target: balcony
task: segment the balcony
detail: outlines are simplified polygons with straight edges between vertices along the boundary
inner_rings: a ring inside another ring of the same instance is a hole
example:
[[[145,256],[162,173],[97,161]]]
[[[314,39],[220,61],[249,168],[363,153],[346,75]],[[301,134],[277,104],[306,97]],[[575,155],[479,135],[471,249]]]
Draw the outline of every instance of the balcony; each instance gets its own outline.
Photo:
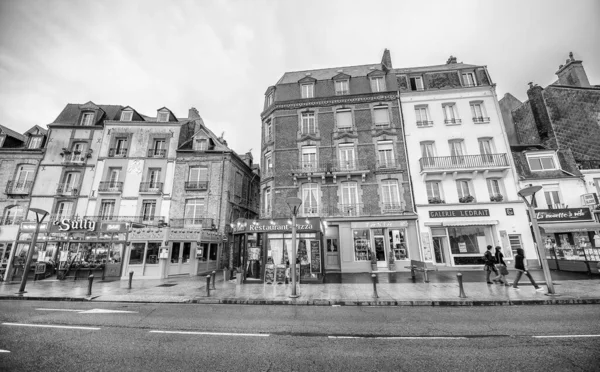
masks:
[[[445,119],[444,122],[444,124],[449,125],[461,124],[462,123],[461,119]]]
[[[25,219],[24,217],[13,217],[15,218],[8,216],[10,217],[3,217],[5,218],[0,217],[0,225],[18,225],[22,222],[26,220]]]
[[[163,189],[163,183],[161,182],[141,182],[140,185],[139,191],[145,193],[161,193]]]
[[[147,153],[147,157],[154,158],[165,158],[166,156],[166,149],[149,149]]]
[[[108,157],[127,157],[128,149],[126,148],[110,148],[109,150]]]
[[[314,177],[320,177],[324,180],[327,177],[333,177],[333,182],[336,183],[337,177],[340,176],[345,176],[349,177],[353,175],[362,176],[363,183],[373,164],[369,167],[367,159],[354,159],[350,160],[327,160],[319,162],[315,161],[301,161],[298,168],[293,168],[291,172],[295,183],[298,178],[306,178],[310,179]]]
[[[403,207],[402,203],[396,202],[389,202],[387,203],[380,203],[381,211],[381,213],[386,214],[402,214],[404,210],[404,205]]]
[[[206,191],[208,188],[208,181],[187,181],[189,182],[185,182],[185,190],[188,191]]]
[[[79,194],[79,188],[71,184],[66,183],[62,183],[58,185],[56,192],[57,195],[66,196],[78,196]]]
[[[473,117],[473,122],[476,123],[488,123],[490,122],[490,118],[488,117]]]
[[[433,125],[433,121],[416,121],[417,127],[432,127]]]
[[[398,162],[394,159],[378,159],[376,165],[378,170],[394,169],[394,170],[399,168],[399,166]]]
[[[156,226],[161,227],[165,222],[166,218],[162,216],[121,216],[113,214],[107,214],[105,215],[100,215],[84,216],[83,219],[96,220],[94,221],[103,222],[109,221],[112,222],[129,222],[142,223],[149,226]],[[77,216],[74,218],[78,218]]]
[[[100,182],[98,190],[98,192],[115,193],[121,193],[123,188],[123,182],[109,181],[105,182]]]
[[[5,191],[6,195],[29,195],[32,187],[33,181],[8,181]]]
[[[79,152],[73,152],[71,153],[65,153],[63,159],[62,164],[67,165],[84,165],[87,159],[86,155]]]
[[[510,168],[506,154],[500,154],[476,155],[451,156],[421,158],[420,161],[421,172],[434,172],[460,170],[489,170],[490,168],[505,169]]]
[[[182,218],[174,219],[176,218],[170,219],[169,227],[173,228],[185,228],[206,229],[210,229],[214,227],[214,218],[197,217],[195,218]]]

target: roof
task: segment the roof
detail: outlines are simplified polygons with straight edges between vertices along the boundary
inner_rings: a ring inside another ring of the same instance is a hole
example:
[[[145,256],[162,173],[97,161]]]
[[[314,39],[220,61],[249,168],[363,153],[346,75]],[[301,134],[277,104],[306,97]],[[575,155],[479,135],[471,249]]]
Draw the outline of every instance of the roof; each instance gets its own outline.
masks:
[[[2,125],[0,125],[0,130],[2,133],[6,133],[6,134],[23,142],[27,141],[26,140],[25,136],[13,130]]]
[[[303,78],[309,76],[317,80],[328,80],[341,73],[347,74],[351,77],[366,76],[370,72],[376,69],[380,70],[384,69],[380,63],[378,64],[374,64],[351,66],[330,68],[290,72],[286,72],[277,83],[277,85],[282,84],[296,83]]]
[[[59,115],[52,124],[61,124],[74,125],[78,124],[79,117],[83,104],[76,104],[68,103]],[[118,120],[123,106],[119,105],[96,105],[105,112],[107,120]]]
[[[24,133],[30,133],[37,129],[37,131],[40,131],[38,132],[44,135],[47,135],[47,129],[45,129],[38,125],[34,125],[34,126]]]
[[[423,72],[444,71],[459,70],[467,68],[472,68],[483,67],[478,65],[465,64],[461,62],[462,63],[454,63],[439,65],[427,66],[417,67],[403,68],[399,68],[391,69],[391,72],[398,74],[410,73]]]

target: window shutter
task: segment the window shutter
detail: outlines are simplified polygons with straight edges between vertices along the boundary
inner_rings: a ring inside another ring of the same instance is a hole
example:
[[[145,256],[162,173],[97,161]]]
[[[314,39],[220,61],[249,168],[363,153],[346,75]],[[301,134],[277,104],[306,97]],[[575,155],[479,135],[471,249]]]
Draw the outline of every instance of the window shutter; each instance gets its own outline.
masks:
[[[385,108],[375,108],[374,111],[375,120],[375,124],[388,124],[390,123],[388,110],[387,107]]]
[[[337,119],[337,124],[338,128],[345,128],[352,127],[352,116],[351,111],[339,111],[336,113]]]

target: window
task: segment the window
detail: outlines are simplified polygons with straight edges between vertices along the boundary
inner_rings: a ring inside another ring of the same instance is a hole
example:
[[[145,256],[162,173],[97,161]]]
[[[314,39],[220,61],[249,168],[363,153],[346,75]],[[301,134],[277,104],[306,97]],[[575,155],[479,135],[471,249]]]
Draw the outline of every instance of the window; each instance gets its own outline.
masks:
[[[302,210],[304,215],[314,215],[318,213],[318,209],[319,205],[318,200],[318,185],[315,183],[306,183],[302,185]]]
[[[377,143],[378,155],[378,164],[380,168],[391,168],[395,167],[395,161],[393,147],[393,141],[380,141]]]
[[[410,80],[410,86],[412,91],[419,91],[424,90],[423,82],[422,77],[411,77]]]
[[[463,73],[462,76],[463,86],[466,87],[471,87],[476,85],[475,79],[473,73],[469,72],[470,73]]]
[[[92,113],[83,113],[80,124],[82,126],[91,126],[93,123],[93,118],[94,114]]]
[[[353,125],[352,116],[352,111],[350,110],[345,109],[341,109],[336,111],[336,117],[335,115],[337,128],[339,130],[348,131],[352,130]]]
[[[371,78],[371,88],[372,92],[380,92],[385,91],[385,80],[383,76],[379,77],[375,77]]]
[[[371,242],[369,229],[361,229],[359,230],[353,230],[353,236],[355,255],[355,261],[370,261],[371,250],[370,243]]]
[[[161,170],[160,168],[149,168],[148,172],[148,176],[147,180],[149,188],[154,189],[159,187],[160,180]]]
[[[16,177],[16,182],[13,186],[13,191],[20,190],[28,190],[30,187],[33,181],[35,166],[27,164],[28,165],[19,165]]]
[[[207,187],[208,177],[208,168],[204,167],[194,166],[190,167],[188,179],[188,188],[203,189]]]
[[[29,140],[28,148],[31,149],[36,149],[41,147],[42,140],[42,136],[31,136]]]
[[[269,188],[265,188],[264,193],[264,210],[265,214],[270,214],[271,212],[271,189]]]
[[[430,141],[422,142],[420,145],[421,149],[421,157],[422,155],[421,165],[423,168],[430,167],[434,167],[436,164],[435,151],[435,147],[434,142]]]
[[[509,234],[508,236],[510,245],[511,247],[513,257],[516,256],[518,247],[519,248],[523,248],[522,243],[521,235],[519,234]],[[507,257],[510,258],[512,257]]]
[[[208,140],[204,138],[196,138],[194,142],[194,150],[199,151],[204,151],[208,150]]]
[[[451,160],[452,164],[461,164],[465,162],[463,141],[464,140],[461,139],[457,140],[450,140],[449,143],[450,150],[451,156]]]
[[[438,181],[427,181],[426,184],[426,189],[428,201],[431,204],[442,203],[444,202],[442,197],[441,188],[441,183]]]
[[[433,125],[433,122],[429,120],[428,110],[428,106],[416,106],[415,109],[415,113],[418,127],[424,127]]]
[[[474,200],[472,200],[466,201],[474,196],[471,195],[469,181],[465,180],[458,180],[457,182],[456,180],[457,191],[459,198],[459,202],[463,203],[464,202],[469,202]]]
[[[489,122],[489,117],[487,117],[487,112],[486,114],[485,108],[482,102],[472,102],[470,103],[472,114],[474,124],[475,123],[485,123]]]
[[[56,218],[59,220],[65,218],[69,218],[72,216],[72,212],[73,202],[62,201],[57,204],[56,211]]]
[[[121,115],[120,121],[132,121],[133,111],[130,110],[126,110],[122,112]]]
[[[2,147],[6,138],[6,135],[5,134],[1,134],[0,132],[0,147]]]
[[[269,142],[270,141],[272,140],[272,124],[271,120],[268,120],[265,124],[265,141]]]
[[[490,227],[484,226],[463,226],[459,227],[448,227],[448,232],[451,250],[452,255],[483,255],[489,242],[493,241]],[[455,258],[455,264],[473,264],[472,262],[466,261],[461,262]]]
[[[311,84],[301,84],[301,94],[302,98],[313,98],[314,96],[314,84],[310,83]]]
[[[77,193],[77,184],[79,174],[76,172],[67,172],[64,177],[62,187],[58,189],[61,193],[66,194],[71,194],[76,195]]]
[[[0,221],[0,224],[5,225],[12,225],[20,223],[24,218],[24,213],[23,208],[22,206],[14,205],[15,206],[8,207],[5,211],[4,217],[2,221]]]
[[[159,251],[161,244],[160,242],[148,242],[148,246],[146,251],[145,260],[145,264],[149,265],[152,264],[158,264],[159,262],[158,257]]]
[[[158,112],[157,122],[168,122],[169,120],[169,112],[167,111],[160,111],[162,112]]]
[[[272,173],[272,156],[271,152],[267,152],[265,155],[265,170],[267,175],[271,175]]]
[[[543,188],[546,203],[549,209],[562,209],[566,207],[561,204],[561,200],[559,190],[560,192],[558,185],[544,185]]]
[[[349,80],[336,80],[335,83],[335,94],[338,95],[345,95],[349,93]]]
[[[120,176],[121,168],[109,168],[109,187],[118,187],[118,184]]]
[[[387,106],[377,106],[373,108],[374,118],[374,122],[375,126],[380,128],[383,127],[388,127],[390,126],[390,122],[389,111]]]
[[[442,106],[444,114],[444,123],[447,124],[459,124],[462,122],[461,121],[458,117],[456,106],[454,103],[450,103],[446,104],[443,104]]]
[[[501,180],[499,179],[487,179],[487,185],[488,191],[490,198],[491,201],[498,201],[498,202],[503,200],[503,194],[501,184]]]
[[[109,220],[113,218],[114,217],[115,207],[116,201],[113,199],[109,200],[102,200],[100,208],[100,216],[102,220]]]
[[[186,200],[185,209],[185,221],[186,225],[202,225],[203,220],[204,206],[204,199],[192,199]]]
[[[164,157],[166,154],[166,140],[163,138],[158,138],[154,139],[152,148],[150,151],[150,156],[159,157]]]
[[[128,145],[128,138],[126,137],[116,137],[115,140],[114,156],[124,157],[127,155]]]
[[[478,138],[480,153],[482,156],[484,162],[489,163],[493,163],[494,161],[494,153],[492,139],[490,138],[480,138],[479,140]]]
[[[306,170],[316,169],[317,167],[317,159],[316,146],[303,146],[302,149],[302,168]]]
[[[78,163],[82,163],[85,159],[84,155],[81,155],[85,152],[87,145],[88,144],[81,142],[76,142],[72,144],[71,153],[65,155],[65,161],[67,162]]]
[[[553,154],[537,155],[531,155],[527,154],[527,158],[529,165],[531,171],[538,171],[553,170],[557,169],[555,163]]]
[[[398,180],[388,180],[390,179],[382,181],[382,192],[383,212],[392,212],[392,211],[396,212],[401,209],[400,196],[398,184]]]
[[[268,107],[272,105],[273,103],[273,92],[269,93],[268,93],[266,97],[266,107]]]
[[[153,221],[155,217],[156,209],[156,201],[154,200],[143,200],[142,203],[142,208],[141,213],[142,217],[142,221]]]
[[[339,166],[340,170],[354,170],[356,165],[354,143],[344,143],[339,145]]]
[[[340,208],[340,212],[344,215],[355,216],[359,214],[358,195],[358,190],[356,182],[343,182],[341,186],[342,188],[342,195]]]
[[[303,134],[312,134],[316,133],[316,129],[315,114],[311,112],[306,112],[301,114],[301,119],[302,125],[301,129]]]

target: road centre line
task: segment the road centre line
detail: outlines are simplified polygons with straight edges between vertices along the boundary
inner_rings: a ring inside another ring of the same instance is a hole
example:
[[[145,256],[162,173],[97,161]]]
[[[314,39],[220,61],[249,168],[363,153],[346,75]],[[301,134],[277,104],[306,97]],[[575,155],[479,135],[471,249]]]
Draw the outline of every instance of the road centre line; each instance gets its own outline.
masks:
[[[0,349],[0,353],[10,353],[10,351],[6,350],[4,350]]]
[[[536,336],[531,336],[534,338],[581,338],[596,337],[600,337],[600,333],[599,335],[556,335]]]
[[[60,309],[42,308],[37,308],[36,311],[53,311],[70,312],[81,312],[86,310],[68,309]]]
[[[414,340],[435,339],[467,339],[467,337],[442,336],[375,336],[371,337],[359,336],[328,336],[328,338],[333,339],[377,339],[400,340]]]
[[[154,330],[148,332],[152,333],[175,334],[199,335],[204,335],[227,336],[238,336],[259,337],[269,337],[271,334],[258,334],[236,333],[230,333],[208,332],[204,332],[182,331],[166,331]]]
[[[100,330],[101,328],[92,327],[70,326],[49,325],[39,324],[32,324],[12,323],[2,323],[2,325],[15,326],[36,327],[54,328],[69,329],[91,330]]]

